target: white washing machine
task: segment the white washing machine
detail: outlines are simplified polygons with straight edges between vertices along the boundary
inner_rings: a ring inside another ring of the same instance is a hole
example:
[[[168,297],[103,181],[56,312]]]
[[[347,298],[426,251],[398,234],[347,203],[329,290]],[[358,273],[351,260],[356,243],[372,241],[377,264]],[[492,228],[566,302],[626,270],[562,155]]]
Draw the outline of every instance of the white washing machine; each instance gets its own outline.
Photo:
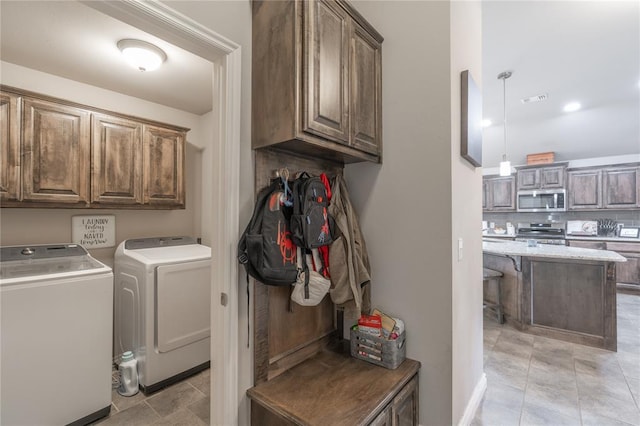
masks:
[[[122,242],[116,250],[114,263],[115,277],[115,300],[114,349],[116,356],[130,350],[137,360],[139,385],[144,393],[150,393],[209,367],[210,361],[211,249],[198,243],[191,237],[162,237],[156,238],[133,239]]]
[[[111,403],[111,389],[113,297],[113,275],[111,269],[90,256],[84,248],[76,244],[0,247],[0,329],[1,333],[0,374],[0,425],[42,425],[87,424],[109,414]]]

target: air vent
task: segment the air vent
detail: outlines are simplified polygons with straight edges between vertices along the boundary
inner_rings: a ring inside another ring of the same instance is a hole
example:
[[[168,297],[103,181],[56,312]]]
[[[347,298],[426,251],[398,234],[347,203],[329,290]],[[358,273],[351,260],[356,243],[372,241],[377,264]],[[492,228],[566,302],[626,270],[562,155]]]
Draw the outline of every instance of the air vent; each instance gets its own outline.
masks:
[[[524,104],[537,102],[544,101],[548,99],[548,95],[549,94],[545,93],[543,94],[537,95],[526,98],[521,99],[521,102]]]

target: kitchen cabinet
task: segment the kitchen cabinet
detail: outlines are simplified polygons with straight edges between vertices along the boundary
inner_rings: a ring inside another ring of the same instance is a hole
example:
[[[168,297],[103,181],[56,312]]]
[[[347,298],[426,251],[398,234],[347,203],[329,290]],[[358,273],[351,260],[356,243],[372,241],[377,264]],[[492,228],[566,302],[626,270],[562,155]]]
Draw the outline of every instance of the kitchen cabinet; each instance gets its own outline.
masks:
[[[598,169],[577,169],[567,171],[568,181],[568,210],[587,210],[598,209],[602,207],[602,170]]]
[[[22,202],[53,202],[59,205],[74,205],[86,206],[89,202],[90,138],[90,112],[84,109],[53,102],[25,97],[23,101],[22,144],[23,155],[22,174]]]
[[[607,242],[607,250],[615,251],[627,259],[627,262],[616,263],[616,275],[618,283],[629,284],[633,286],[636,290],[640,290],[640,243],[626,242]]]
[[[185,208],[184,173],[185,149],[187,129],[110,112],[34,93],[2,86],[0,93],[0,115],[2,130],[0,143],[2,167],[0,175],[0,192],[2,207],[111,208],[168,209]]]
[[[517,189],[520,190],[546,189],[559,188],[564,188],[565,182],[566,164],[562,165],[558,165],[542,167],[528,167],[518,168],[517,173]]]
[[[418,406],[419,402],[418,387],[418,378],[417,374],[399,393],[394,399],[391,405],[392,419],[392,425],[397,426],[404,426],[417,425],[419,421],[419,411]]]
[[[615,167],[607,168],[602,171],[603,187],[603,208],[619,209],[640,208],[640,167],[636,166],[627,167],[623,166],[621,167]]]
[[[506,177],[487,177],[483,179],[483,209],[486,211],[516,211],[516,179],[514,175]]]
[[[19,122],[20,118],[19,111],[19,105],[20,99],[18,95],[0,92],[0,200],[15,200],[19,199],[20,193],[20,151]]]
[[[618,286],[630,289],[634,289],[640,291],[640,242],[602,241],[568,240],[568,246],[575,247],[614,251],[626,258],[627,262],[617,262],[615,267]]]
[[[381,46],[383,38],[349,3],[341,0],[282,1],[252,1],[253,21],[252,67],[260,71],[252,74],[252,147],[256,149],[270,147],[340,162],[381,161]]]

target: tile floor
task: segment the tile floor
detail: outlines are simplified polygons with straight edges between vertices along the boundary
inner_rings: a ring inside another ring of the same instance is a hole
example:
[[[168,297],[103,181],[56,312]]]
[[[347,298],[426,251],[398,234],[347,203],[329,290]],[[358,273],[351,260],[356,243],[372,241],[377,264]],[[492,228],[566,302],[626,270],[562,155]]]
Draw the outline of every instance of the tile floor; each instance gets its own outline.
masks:
[[[508,325],[498,325],[494,315],[486,315],[484,322],[484,361],[488,384],[485,395],[473,421],[472,426],[499,426],[522,425],[619,426],[640,425],[640,295],[618,293],[618,349],[617,353],[518,332]],[[210,370],[206,370],[147,397],[141,393],[131,397],[123,397],[113,390],[113,402],[110,416],[97,422],[99,426],[120,425],[132,426],[155,425],[209,425]]]
[[[210,370],[208,369],[146,397],[142,392],[130,397],[120,396],[114,389],[112,393],[112,405],[110,415],[93,424],[103,426],[120,425],[124,426],[171,425],[187,425],[192,426],[209,425],[210,386]]]
[[[624,426],[640,424],[640,295],[618,293],[618,353],[521,333],[507,325],[498,324],[494,315],[485,315],[484,326],[484,369],[487,376],[487,390],[473,421],[473,426],[545,425]]]

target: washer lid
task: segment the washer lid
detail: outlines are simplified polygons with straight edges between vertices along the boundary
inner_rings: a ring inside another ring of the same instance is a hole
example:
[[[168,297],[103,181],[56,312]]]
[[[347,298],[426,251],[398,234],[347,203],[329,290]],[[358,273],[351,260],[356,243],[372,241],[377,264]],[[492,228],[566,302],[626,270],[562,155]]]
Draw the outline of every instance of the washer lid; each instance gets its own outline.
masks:
[[[12,282],[25,281],[25,279],[35,279],[47,277],[55,277],[74,276],[109,271],[110,269],[90,256],[84,248],[76,244],[61,244],[57,245],[23,246],[0,247],[0,279],[6,284]]]
[[[198,244],[190,244],[188,245],[183,245],[167,247],[160,247],[146,248],[135,250],[123,250],[126,255],[136,259],[140,262],[148,265],[155,264],[185,262],[196,260],[200,260],[211,259],[211,248]]]

